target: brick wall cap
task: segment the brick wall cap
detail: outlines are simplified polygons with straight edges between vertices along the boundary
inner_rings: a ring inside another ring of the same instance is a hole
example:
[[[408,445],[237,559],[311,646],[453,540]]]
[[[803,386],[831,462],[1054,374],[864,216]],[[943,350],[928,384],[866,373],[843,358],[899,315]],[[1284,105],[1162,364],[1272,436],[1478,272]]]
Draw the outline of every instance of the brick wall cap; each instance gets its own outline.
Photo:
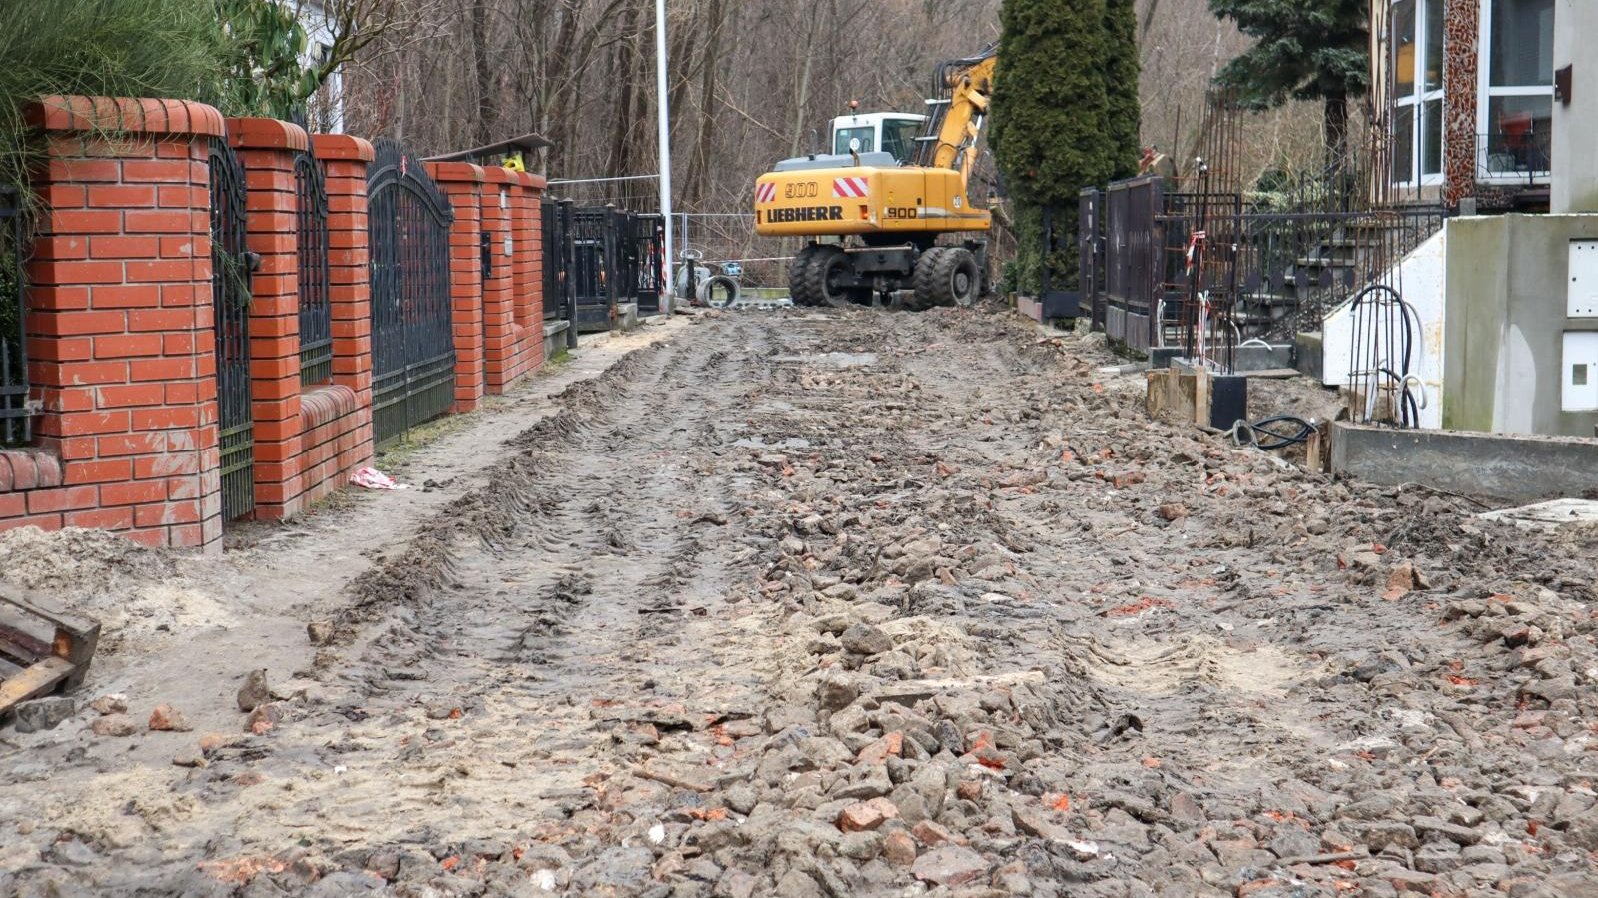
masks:
[[[541,175],[529,172],[522,172],[517,174],[520,181],[524,187],[535,190],[542,191],[547,187],[547,178]]]
[[[0,467],[4,468],[0,476],[0,492],[19,491],[60,487],[63,483],[63,468],[59,456],[50,450],[33,448],[0,449]]]
[[[359,407],[359,400],[356,393],[345,385],[325,385],[308,390],[302,395],[301,412],[301,419],[306,429],[322,426],[336,419],[356,412]]]
[[[292,151],[309,150],[309,137],[303,128],[292,123],[269,118],[252,118],[230,118],[226,120],[228,140],[232,147],[246,149],[282,149]]]
[[[369,162],[375,158],[374,146],[366,139],[344,134],[318,134],[311,137],[311,147],[316,158],[326,160],[360,161]]]
[[[69,95],[45,96],[29,107],[25,116],[28,123],[48,131],[103,131],[125,134],[162,134],[219,137],[225,133],[224,119],[217,109],[199,102],[183,100]]]
[[[518,173],[502,166],[489,166],[484,168],[485,180],[490,183],[505,184],[511,183],[515,181]]]
[[[482,182],[484,178],[484,171],[483,167],[470,163],[454,161],[444,162],[425,162],[424,167],[432,178],[436,181],[467,182]]]

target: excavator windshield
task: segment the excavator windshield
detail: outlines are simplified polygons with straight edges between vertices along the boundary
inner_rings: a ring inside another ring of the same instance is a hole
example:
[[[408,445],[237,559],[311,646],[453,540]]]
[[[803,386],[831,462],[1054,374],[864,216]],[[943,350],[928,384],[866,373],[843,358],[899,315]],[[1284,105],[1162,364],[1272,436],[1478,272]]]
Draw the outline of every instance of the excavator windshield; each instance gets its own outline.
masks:
[[[891,154],[903,165],[909,164],[915,148],[915,140],[921,130],[921,121],[912,119],[885,121],[883,125],[883,149]]]
[[[834,122],[832,153],[839,155],[849,154],[851,140],[859,140],[859,153],[887,152],[901,165],[909,164],[915,152],[916,142],[925,117],[893,114],[870,114],[839,119]]]

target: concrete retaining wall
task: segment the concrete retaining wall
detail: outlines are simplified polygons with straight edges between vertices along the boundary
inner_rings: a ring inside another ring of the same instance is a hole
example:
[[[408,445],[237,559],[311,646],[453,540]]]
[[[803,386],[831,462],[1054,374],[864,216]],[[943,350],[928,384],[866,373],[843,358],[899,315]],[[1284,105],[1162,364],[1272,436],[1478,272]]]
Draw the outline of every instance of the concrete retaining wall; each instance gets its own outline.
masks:
[[[1337,423],[1332,427],[1331,464],[1333,472],[1345,474],[1370,482],[1389,485],[1416,483],[1466,494],[1517,502],[1529,502],[1547,498],[1578,497],[1587,491],[1598,489],[1598,438],[1511,436],[1480,433],[1397,430]]]

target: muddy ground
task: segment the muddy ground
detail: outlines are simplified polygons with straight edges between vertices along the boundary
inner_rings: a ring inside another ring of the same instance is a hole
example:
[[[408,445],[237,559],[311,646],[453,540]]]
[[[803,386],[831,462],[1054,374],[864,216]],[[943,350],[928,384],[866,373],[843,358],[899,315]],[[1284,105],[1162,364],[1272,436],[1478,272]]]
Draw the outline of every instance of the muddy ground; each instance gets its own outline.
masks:
[[[285,528],[257,528],[224,560],[165,556],[91,534],[0,537],[0,562],[108,617],[108,649],[67,721],[42,732],[0,731],[0,895],[816,896],[1598,896],[1598,673],[1592,531],[1530,534],[1478,520],[1472,499],[1333,481],[1187,427],[1144,419],[1141,376],[1103,373],[1115,360],[1086,337],[1048,338],[1009,315],[947,310],[916,314],[848,311],[710,315],[609,345],[410,457],[399,471],[418,490],[360,499]],[[255,669],[266,668],[264,707],[245,714],[235,694]],[[160,703],[178,714],[177,729],[149,729]],[[1314,393],[1283,386],[1269,400],[1311,402]]]

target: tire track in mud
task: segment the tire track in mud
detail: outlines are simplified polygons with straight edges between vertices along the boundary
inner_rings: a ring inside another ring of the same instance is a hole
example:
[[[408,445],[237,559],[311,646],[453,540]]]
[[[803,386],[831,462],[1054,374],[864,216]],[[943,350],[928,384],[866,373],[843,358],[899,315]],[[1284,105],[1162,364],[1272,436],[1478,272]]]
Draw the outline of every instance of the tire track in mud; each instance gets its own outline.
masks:
[[[486,488],[463,497],[354,587],[342,645],[319,659],[322,699],[296,703],[279,729],[223,749],[177,796],[162,837],[195,847],[100,883],[170,882],[177,867],[211,863],[181,883],[221,895],[388,890],[397,895],[820,896],[1229,896],[1585,894],[1598,845],[1591,786],[1594,615],[1580,603],[1591,574],[1549,552],[1591,553],[1593,542],[1510,542],[1449,503],[1330,481],[1144,417],[1136,390],[1098,377],[1104,357],[1081,339],[1047,340],[1011,318],[950,309],[910,315],[842,308],[824,313],[710,316],[675,342],[634,353],[600,379],[566,390],[561,411],[508,442]],[[1402,560],[1425,568],[1433,584],[1394,597],[1381,591]],[[1405,560],[1371,549],[1403,538]]]

